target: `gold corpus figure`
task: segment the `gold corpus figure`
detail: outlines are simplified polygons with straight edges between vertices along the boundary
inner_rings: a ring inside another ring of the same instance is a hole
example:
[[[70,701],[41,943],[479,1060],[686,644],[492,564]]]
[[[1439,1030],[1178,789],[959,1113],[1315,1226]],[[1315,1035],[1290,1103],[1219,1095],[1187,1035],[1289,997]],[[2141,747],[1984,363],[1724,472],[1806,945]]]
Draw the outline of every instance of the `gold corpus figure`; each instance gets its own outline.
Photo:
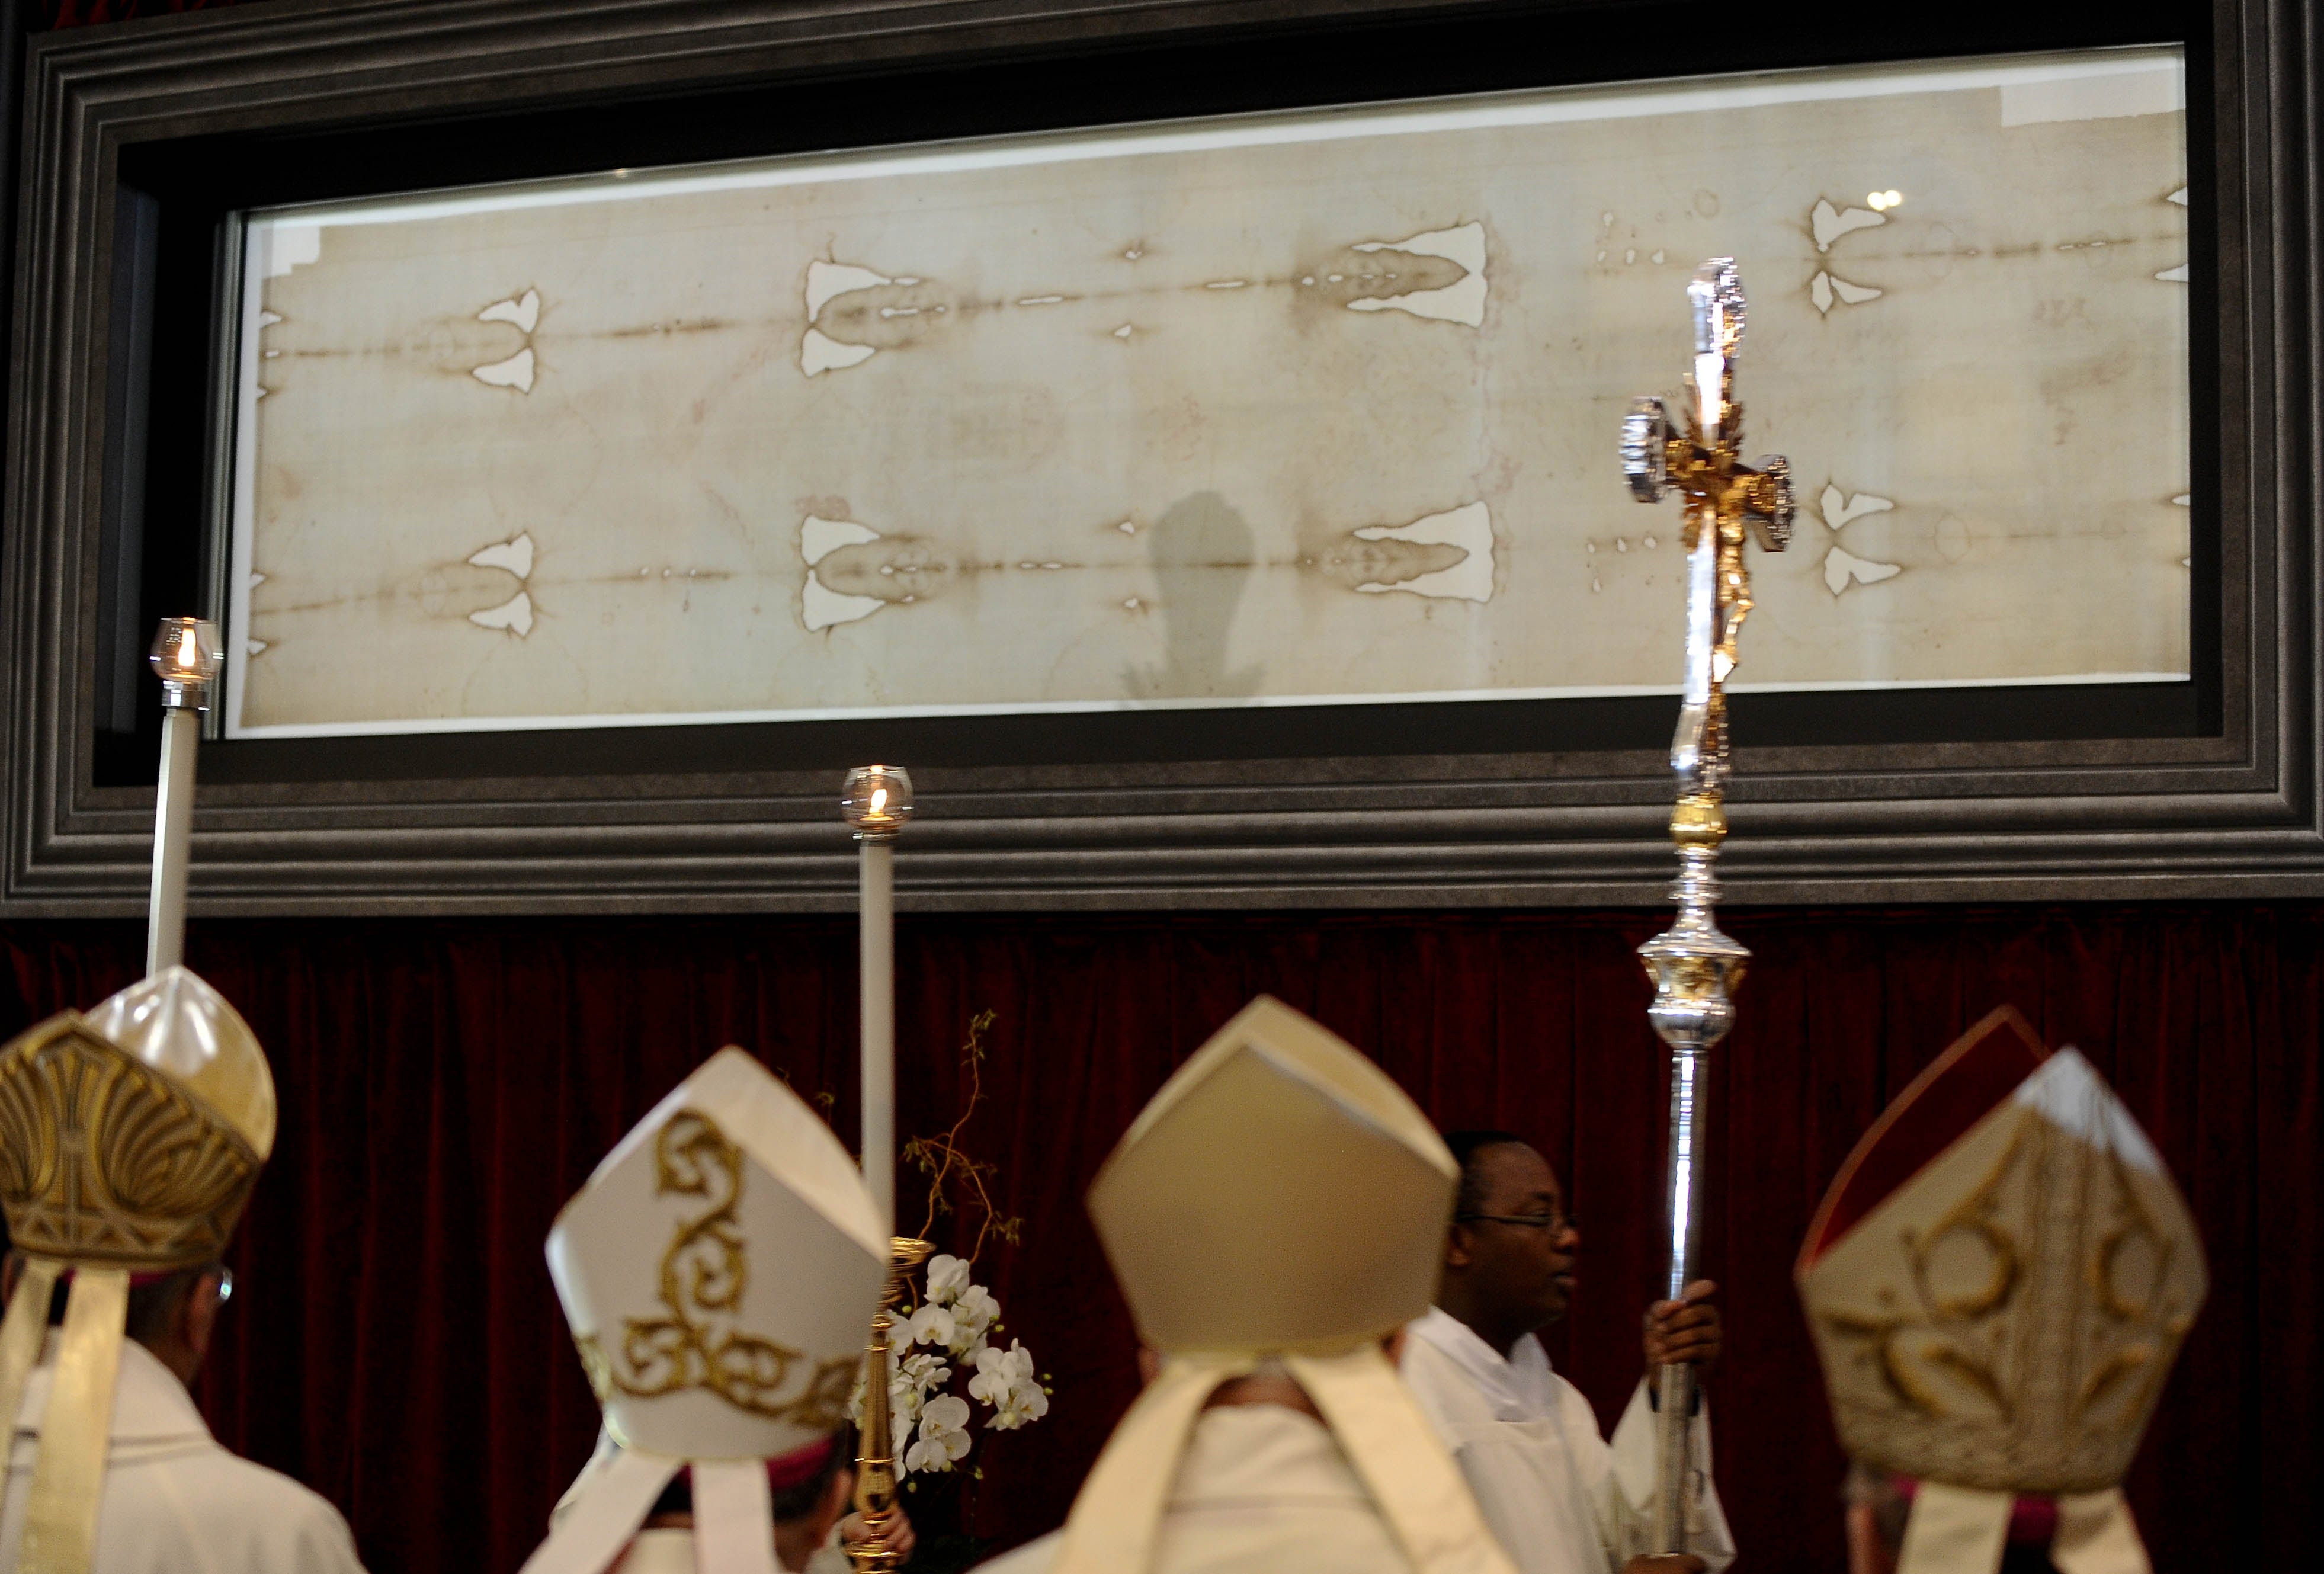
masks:
[[[1635,400],[1623,423],[1620,449],[1625,474],[1636,500],[1653,503],[1676,489],[1685,499],[1688,611],[1682,710],[1670,756],[1679,793],[1668,827],[1681,864],[1671,895],[1679,910],[1673,927],[1639,948],[1655,992],[1648,1015],[1672,1055],[1667,1177],[1669,1252],[1665,1294],[1675,1301],[1693,1278],[1701,1237],[1705,1062],[1734,1022],[1730,990],[1739,983],[1749,953],[1716,927],[1714,861],[1728,830],[1722,798],[1730,759],[1724,685],[1737,664],[1737,636],[1753,604],[1744,549],[1748,529],[1771,552],[1787,546],[1794,511],[1788,466],[1781,457],[1741,464],[1742,406],[1734,398],[1734,359],[1744,333],[1745,300],[1733,259],[1715,257],[1697,272],[1688,288],[1696,336],[1684,431],[1674,427],[1661,399]],[[1687,1450],[1695,1397],[1693,1367],[1676,1364],[1657,1371],[1657,1482],[1650,1551],[1685,1551],[1681,1484],[1691,1475]]]
[[[1709,695],[1705,706],[1702,752],[1709,765],[1700,795],[1720,802],[1729,765],[1729,735],[1725,707],[1725,679],[1738,663],[1737,636],[1754,604],[1744,549],[1748,526],[1766,550],[1780,551],[1788,542],[1793,504],[1786,461],[1777,456],[1764,461],[1766,469],[1755,470],[1738,463],[1742,404],[1724,397],[1733,376],[1731,362],[1725,366],[1719,439],[1706,442],[1697,416],[1691,410],[1687,435],[1669,432],[1663,440],[1670,487],[1686,497],[1683,544],[1692,557],[1706,528],[1715,530],[1714,614]]]
[[[880,1309],[873,1315],[867,1348],[856,1484],[852,1505],[866,1524],[867,1537],[847,1548],[847,1555],[857,1569],[872,1574],[890,1574],[901,1566],[902,1557],[890,1545],[890,1531],[897,1511],[898,1493],[889,1387],[891,1361],[889,1335],[895,1321],[891,1312],[902,1299],[908,1277],[935,1251],[931,1242],[912,1238],[892,1237],[890,1273]]]
[[[1685,500],[1689,604],[1684,699],[1672,755],[1683,797],[1721,799],[1729,761],[1724,685],[1738,662],[1737,636],[1753,604],[1744,549],[1747,529],[1769,551],[1782,551],[1790,541],[1794,509],[1788,465],[1781,456],[1763,459],[1756,468],[1741,462],[1743,405],[1734,398],[1734,360],[1744,335],[1745,302],[1733,259],[1718,258],[1700,269],[1688,288],[1696,329],[1692,382],[1683,430],[1674,425],[1663,400],[1635,400],[1623,424],[1620,456],[1634,498],[1651,503],[1676,490]]]

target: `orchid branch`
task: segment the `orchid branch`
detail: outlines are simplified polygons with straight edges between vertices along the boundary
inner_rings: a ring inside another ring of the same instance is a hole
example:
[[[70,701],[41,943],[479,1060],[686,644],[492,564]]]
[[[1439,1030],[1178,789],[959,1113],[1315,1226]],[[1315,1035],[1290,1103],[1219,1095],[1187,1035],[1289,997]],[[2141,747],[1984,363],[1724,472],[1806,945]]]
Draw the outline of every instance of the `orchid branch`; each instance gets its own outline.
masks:
[[[978,1260],[990,1236],[1015,1244],[1020,1240],[1022,1217],[1001,1217],[993,1202],[989,1183],[997,1176],[997,1165],[972,1159],[960,1146],[959,1137],[982,1100],[982,1067],[985,1054],[984,1036],[998,1017],[990,1008],[971,1019],[961,1059],[967,1076],[968,1093],[956,1119],[941,1136],[914,1137],[904,1146],[900,1157],[916,1164],[929,1177],[927,1211],[919,1236],[929,1239],[938,1216],[954,1211],[947,1189],[952,1183],[964,1186],[980,1217],[974,1245],[964,1256],[971,1261]]]

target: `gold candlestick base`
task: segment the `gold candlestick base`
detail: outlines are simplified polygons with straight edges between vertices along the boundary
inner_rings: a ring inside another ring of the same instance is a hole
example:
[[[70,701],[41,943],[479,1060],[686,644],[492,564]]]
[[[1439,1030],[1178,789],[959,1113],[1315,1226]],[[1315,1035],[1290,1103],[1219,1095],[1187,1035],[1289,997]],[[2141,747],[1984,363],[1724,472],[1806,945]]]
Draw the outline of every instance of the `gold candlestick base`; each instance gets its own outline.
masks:
[[[871,1533],[845,1550],[855,1569],[870,1574],[893,1574],[903,1560],[890,1543],[890,1533],[898,1510],[898,1485],[889,1395],[891,1354],[888,1336],[895,1321],[890,1312],[901,1299],[908,1277],[935,1251],[932,1243],[911,1238],[892,1237],[890,1271],[880,1309],[874,1314],[866,1348],[865,1381],[853,1508]]]

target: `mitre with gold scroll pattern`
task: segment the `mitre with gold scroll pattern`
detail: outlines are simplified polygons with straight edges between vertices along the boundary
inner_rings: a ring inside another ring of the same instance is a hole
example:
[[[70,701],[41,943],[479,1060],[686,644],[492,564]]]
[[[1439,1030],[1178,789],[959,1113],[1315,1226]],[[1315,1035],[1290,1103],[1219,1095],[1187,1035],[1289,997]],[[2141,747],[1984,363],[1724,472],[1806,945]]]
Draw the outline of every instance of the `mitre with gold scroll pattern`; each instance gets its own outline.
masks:
[[[2086,1060],[2070,1047],[2050,1054],[2015,1012],[2003,1008],[1955,1044],[1895,1100],[1853,1152],[1827,1193],[1798,1259],[1796,1275],[1842,1445],[1861,1463],[1922,1479],[1900,1568],[1908,1574],[1997,1568],[2012,1494],[2057,1495],[2061,1504],[2060,1567],[2079,1571],[2145,1567],[2117,1491],[2181,1343],[2208,1291],[2202,1247],[2182,1197],[2144,1131]]]
[[[14,1424],[28,1378],[49,1344],[48,1313],[58,1282],[71,1276],[25,1512],[18,1567],[31,1574],[81,1574],[91,1566],[133,1275],[198,1268],[220,1256],[243,1213],[275,1138],[276,1100],[270,1069],[254,1033],[232,1006],[195,973],[174,964],[115,994],[88,1013],[62,1012],[0,1046],[0,1203],[22,1267],[0,1329],[0,1424]]]
[[[697,1559],[704,1567],[771,1568],[767,1462],[829,1446],[844,1423],[890,1260],[889,1230],[853,1161],[819,1116],[750,1054],[731,1046],[713,1056],[669,1094],[616,1145],[557,1218],[547,1242],[548,1266],[604,1414],[608,1442],[568,1494],[554,1532],[524,1566],[529,1574],[596,1574],[618,1559],[662,1489],[680,1468],[691,1468]]]
[[[1459,1168],[1427,1118],[1382,1071],[1352,1047],[1288,1006],[1261,996],[1219,1030],[1155,1095],[1115,1147],[1089,1190],[1088,1210],[1144,1341],[1165,1357],[1161,1370],[1117,1427],[1073,1506],[1049,1574],[1139,1574],[1153,1564],[1166,1501],[1203,1407],[1219,1384],[1267,1367],[1285,1371],[1311,1398],[1388,1528],[1420,1574],[1512,1574],[1449,1456],[1380,1349],[1380,1340],[1426,1312],[1434,1295]]]

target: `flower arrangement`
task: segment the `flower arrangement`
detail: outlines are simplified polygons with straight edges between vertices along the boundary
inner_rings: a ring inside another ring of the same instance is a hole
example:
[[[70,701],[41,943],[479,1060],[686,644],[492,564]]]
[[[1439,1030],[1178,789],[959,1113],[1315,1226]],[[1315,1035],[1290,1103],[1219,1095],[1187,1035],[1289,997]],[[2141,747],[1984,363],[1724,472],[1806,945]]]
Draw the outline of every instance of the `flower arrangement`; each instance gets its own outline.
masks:
[[[897,1462],[899,1476],[950,1470],[971,1451],[972,1399],[991,1411],[983,1424],[991,1431],[1014,1431],[1040,1419],[1049,1409],[1049,1393],[1035,1373],[1033,1356],[1013,1338],[1005,1350],[989,1337],[1000,1331],[1000,1305],[987,1288],[971,1282],[972,1264],[950,1254],[939,1254],[927,1263],[927,1297],[891,1335],[898,1356],[890,1387],[891,1414],[898,1439],[913,1438]],[[965,1399],[950,1389],[962,1372],[969,1373]]]
[[[958,1119],[940,1137],[914,1138],[900,1155],[929,1177],[928,1210],[920,1235],[927,1238],[939,1215],[954,1211],[947,1189],[958,1185],[978,1217],[978,1230],[968,1257],[939,1253],[927,1261],[926,1294],[892,1329],[890,1408],[899,1454],[895,1463],[899,1479],[952,1471],[972,1450],[973,1401],[990,1411],[982,1424],[988,1431],[1015,1431],[1041,1419],[1048,1412],[1050,1391],[1036,1372],[1033,1355],[1015,1338],[1002,1349],[992,1339],[1002,1331],[1001,1305],[989,1289],[972,1281],[973,1261],[991,1237],[1016,1243],[1022,1220],[999,1217],[988,1186],[995,1167],[972,1159],[958,1146],[959,1136],[982,1099],[982,1036],[996,1015],[988,1009],[972,1020],[962,1054],[969,1092]],[[850,1413],[861,1421],[862,1384],[859,1378]],[[952,1391],[964,1374],[966,1396]]]

